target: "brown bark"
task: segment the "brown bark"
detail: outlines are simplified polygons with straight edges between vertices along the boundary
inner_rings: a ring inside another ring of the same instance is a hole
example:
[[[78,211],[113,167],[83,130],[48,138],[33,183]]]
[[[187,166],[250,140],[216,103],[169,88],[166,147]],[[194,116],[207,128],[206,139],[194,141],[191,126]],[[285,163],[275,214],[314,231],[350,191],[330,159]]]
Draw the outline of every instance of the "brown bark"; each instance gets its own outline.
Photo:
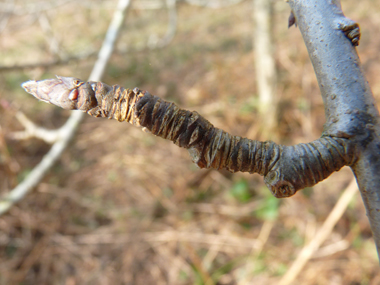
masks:
[[[173,141],[176,145],[188,149],[193,161],[201,168],[227,169],[232,172],[240,171],[259,174],[265,176],[265,181],[274,196],[280,198],[292,196],[300,189],[314,185],[342,167],[352,163],[354,150],[345,138],[324,137],[307,144],[300,144],[293,146],[283,146],[270,141],[262,142],[231,135],[224,131],[215,127],[208,121],[196,112],[190,112],[147,92],[137,89],[126,89],[117,85],[110,86],[101,82],[84,82],[78,79],[69,77],[56,77],[58,78],[39,81],[29,81],[23,84],[25,90],[38,98],[66,109],[76,109],[81,110],[95,117],[104,117],[121,121],[126,121],[134,125],[143,127],[154,135]]]

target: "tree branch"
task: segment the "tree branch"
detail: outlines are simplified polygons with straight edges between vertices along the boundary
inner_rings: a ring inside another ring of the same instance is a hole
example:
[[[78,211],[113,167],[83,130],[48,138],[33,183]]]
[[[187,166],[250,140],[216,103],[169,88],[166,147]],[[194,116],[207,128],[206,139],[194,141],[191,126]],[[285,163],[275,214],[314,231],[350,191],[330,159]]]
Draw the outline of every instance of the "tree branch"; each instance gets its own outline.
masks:
[[[20,123],[24,126],[25,130],[23,131],[11,133],[9,136],[11,139],[18,140],[25,140],[34,137],[42,140],[46,142],[47,143],[51,144],[59,140],[62,136],[61,131],[62,128],[54,130],[50,130],[40,127],[35,124],[25,116],[25,114],[19,111],[16,113],[16,117]]]
[[[84,82],[76,78],[62,77],[40,81],[28,81],[22,85],[29,93],[42,100],[67,109],[78,109],[96,117],[106,117],[128,122],[141,127],[153,134],[170,140],[181,147],[187,148],[194,162],[201,168],[225,168],[232,172],[240,171],[255,172],[265,176],[265,182],[275,197],[289,197],[302,188],[314,185],[345,165],[349,165],[354,170],[367,211],[378,251],[380,250],[380,191],[377,187],[380,183],[380,134],[379,113],[375,105],[375,101],[362,71],[357,53],[354,47],[359,43],[360,33],[358,24],[344,16],[338,0],[289,0],[292,11],[292,22],[296,22],[299,26],[315,70],[325,107],[326,121],[321,138],[308,144],[300,144],[293,146],[283,146],[270,142],[259,142],[231,135],[215,127],[196,112],[189,112],[137,88],[131,90],[116,86],[112,87],[100,82]]]
[[[176,0],[166,0],[166,4],[168,15],[168,24],[166,33],[163,38],[160,39],[150,43],[148,41],[148,45],[149,49],[162,48],[168,45],[172,40],[173,39],[176,32],[177,26],[177,19],[176,4]]]
[[[213,1],[205,0],[182,0],[185,2],[191,5],[197,6],[210,8],[214,9],[218,9],[227,7],[232,6],[239,3],[243,1],[244,0],[224,0],[226,1],[220,0],[211,0]]]
[[[31,189],[37,185],[54,163],[60,156],[66,147],[68,143],[74,134],[84,114],[80,112],[73,112],[69,119],[67,121],[59,130],[61,134],[61,139],[54,143],[52,147],[42,160],[19,185],[8,193],[4,198],[0,200],[0,215],[4,213],[15,203],[22,199]],[[107,32],[105,40],[99,54],[98,59],[90,75],[90,80],[100,80],[104,72],[107,63],[112,53],[114,45],[123,22],[126,11],[130,4],[130,0],[119,0],[118,5]]]
[[[56,39],[54,39],[51,29],[44,14],[40,14],[43,16],[37,17],[48,37],[49,45],[54,47],[54,51],[52,48],[51,50],[55,58],[47,61],[24,64],[17,64],[4,66],[0,66],[0,72],[5,72],[17,70],[21,70],[39,68],[47,68],[53,66],[68,64],[73,61],[81,61],[97,56],[97,51],[91,48],[86,51],[82,51],[75,54],[60,53],[58,43]],[[168,15],[168,23],[166,33],[162,38],[152,35],[145,46],[137,48],[133,47],[128,47],[115,49],[114,53],[122,55],[128,53],[132,53],[163,48],[171,42],[175,35],[177,27],[177,21],[176,0],[166,0],[165,4],[156,1],[150,2],[158,4],[155,6],[142,6],[140,2],[131,3],[130,8],[137,9],[157,9],[166,8]],[[85,2],[80,4],[84,7]],[[0,23],[0,32],[1,30],[1,21]]]
[[[101,82],[84,82],[77,78],[56,76],[58,78],[38,81],[31,80],[22,84],[23,88],[29,93],[41,100],[69,110],[80,110],[94,117],[104,117],[120,121],[126,121],[137,126],[141,126],[147,131],[157,136],[173,141],[176,145],[186,148],[195,163],[201,168],[227,169],[232,172],[240,171],[264,175],[266,184],[274,196],[280,198],[292,196],[300,189],[314,185],[342,167],[352,163],[354,151],[347,139],[326,136],[307,144],[300,144],[293,146],[286,146],[278,145],[271,141],[261,142],[235,136],[215,127],[196,112],[186,111],[173,104],[139,89],[125,89],[117,85],[110,86]]]
[[[327,136],[337,138],[345,138],[355,149],[354,159],[350,165],[356,177],[367,212],[378,252],[380,255],[380,187],[380,127],[380,119],[375,100],[360,64],[360,60],[355,48],[360,38],[359,28],[357,24],[344,16],[339,0],[289,0],[289,3],[301,32],[314,67],[325,106],[326,122],[322,136]],[[347,40],[347,36],[351,41]]]
[[[262,116],[265,116],[266,128],[267,130],[272,131],[275,123],[276,105],[275,99],[276,75],[276,68],[273,53],[273,42],[271,38],[271,8],[272,2],[269,0],[253,0],[253,16],[255,24],[255,28],[253,40],[256,75],[257,88],[259,99],[259,111]]]
[[[20,16],[25,15],[34,14],[49,10],[66,4],[70,2],[73,2],[74,0],[59,0],[57,1],[41,1],[38,3],[23,3],[22,6],[13,4],[14,3],[0,3],[0,11],[7,14],[11,14]]]
[[[62,56],[62,58],[56,58],[48,61],[31,63],[29,64],[17,64],[5,66],[0,66],[0,72],[5,72],[17,70],[21,70],[39,68],[47,68],[53,66],[63,65],[68,64],[72,61],[79,61],[88,59],[97,55],[97,51],[90,49],[86,51],[83,51],[77,54],[69,55]]]

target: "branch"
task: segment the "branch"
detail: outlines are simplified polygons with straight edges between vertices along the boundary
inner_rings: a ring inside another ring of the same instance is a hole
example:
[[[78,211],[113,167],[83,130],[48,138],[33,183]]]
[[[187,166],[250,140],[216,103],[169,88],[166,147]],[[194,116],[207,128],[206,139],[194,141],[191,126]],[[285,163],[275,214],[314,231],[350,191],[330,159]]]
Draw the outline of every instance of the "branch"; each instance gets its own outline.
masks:
[[[321,0],[317,1],[307,0],[300,1],[296,0],[288,0],[303,37],[315,70],[325,107],[326,123],[324,127],[323,136],[348,139],[355,148],[355,156],[350,166],[355,174],[368,216],[378,252],[380,255],[380,187],[380,124],[380,118],[375,100],[360,64],[360,60],[354,46],[358,45],[360,36],[359,27],[357,23],[345,17],[341,9],[340,0]]]
[[[235,5],[243,1],[244,0],[211,0],[213,1],[205,0],[184,0],[186,3],[194,6],[207,7],[207,8],[218,9],[227,7]]]
[[[12,65],[4,66],[0,66],[0,72],[4,71],[4,72],[16,70],[32,69],[37,68],[47,68],[52,66],[63,65],[70,63],[72,61],[76,61],[85,60],[90,58],[96,56],[97,52],[94,50],[89,50],[87,51],[81,52],[77,54],[65,56],[62,56],[62,58],[58,58],[51,60],[43,62],[39,62],[27,64]]]
[[[148,42],[148,46],[150,49],[161,48],[165,47],[166,46],[171,42],[175,35],[177,27],[177,19],[176,4],[176,0],[166,0],[166,5],[168,12],[168,25],[166,33],[164,37],[151,43]]]
[[[11,139],[18,140],[24,140],[35,137],[44,141],[47,143],[51,144],[59,140],[63,136],[62,132],[62,128],[54,130],[49,130],[38,126],[26,117],[24,113],[19,111],[16,113],[16,117],[20,123],[24,126],[25,130],[23,131],[11,133],[9,136]]]
[[[44,35],[45,40],[48,44],[50,53],[59,58],[63,57],[62,52],[62,50],[60,46],[60,42],[56,37],[50,24],[48,17],[45,13],[41,13],[38,18],[39,23]]]
[[[273,132],[276,123],[277,105],[275,99],[276,77],[277,77],[275,63],[273,53],[273,42],[271,38],[271,10],[272,2],[268,0],[253,0],[253,17],[255,24],[255,30],[253,38],[254,53],[255,61],[256,79],[259,101],[259,111],[262,119],[265,119],[266,125],[264,126],[266,135]]]
[[[60,156],[66,147],[68,143],[74,134],[84,114],[80,112],[73,112],[69,119],[67,121],[60,129],[61,139],[55,143],[42,160],[19,185],[8,193],[0,202],[0,215],[4,213],[15,203],[22,199],[32,188],[36,186],[46,173]],[[104,72],[107,63],[112,53],[114,45],[123,22],[126,11],[130,4],[130,0],[119,0],[118,5],[107,32],[105,40],[99,54],[98,59],[90,75],[90,80],[99,80]]]
[[[35,14],[55,8],[74,1],[74,0],[59,0],[57,1],[42,1],[38,3],[23,3],[22,7],[16,5],[12,3],[0,3],[0,11],[7,14],[11,14],[19,16],[33,14]]]
[[[86,60],[95,56],[96,56],[97,52],[91,49],[76,54],[68,55],[59,53],[59,48],[57,40],[52,35],[51,26],[50,28],[45,15],[38,18],[45,31],[49,35],[48,39],[50,46],[55,47],[52,51],[56,58],[48,61],[25,64],[20,64],[4,66],[0,66],[0,72],[2,71],[6,72],[16,70],[21,70],[39,68],[47,68],[53,66],[68,64],[73,61],[77,61]],[[177,21],[176,0],[166,0],[165,5],[160,2],[155,1],[151,3],[158,3],[160,5],[156,7],[150,7],[153,9],[159,9],[165,6],[168,11],[168,24],[166,32],[162,38],[152,37],[148,41],[147,45],[139,48],[122,48],[116,49],[114,53],[121,54],[132,53],[161,48],[163,48],[171,42],[175,35],[177,27]],[[134,5],[141,5],[141,3],[137,2],[134,4],[131,3],[131,8],[138,9],[142,9],[142,7]],[[0,23],[0,31],[1,29],[1,21]],[[80,4],[84,6],[84,3]]]
[[[11,16],[9,13],[5,13],[2,15],[2,19],[0,21],[0,32],[1,34],[6,27],[8,23]]]
[[[58,78],[38,81],[31,80],[22,84],[23,88],[29,93],[41,100],[69,110],[80,110],[92,116],[111,118],[121,121],[126,121],[134,125],[143,127],[147,131],[155,135],[172,141],[177,145],[187,149],[194,162],[201,168],[227,169],[232,172],[239,171],[253,173],[258,173],[265,176],[265,182],[274,196],[280,198],[292,196],[300,189],[311,186],[326,178],[333,172],[344,166],[352,163],[354,151],[347,139],[326,136],[307,144],[300,144],[293,146],[286,146],[278,145],[271,141],[261,142],[235,136],[215,127],[196,112],[184,110],[173,104],[139,89],[125,89],[117,85],[110,86],[101,82],[84,82],[77,78],[56,76]]]

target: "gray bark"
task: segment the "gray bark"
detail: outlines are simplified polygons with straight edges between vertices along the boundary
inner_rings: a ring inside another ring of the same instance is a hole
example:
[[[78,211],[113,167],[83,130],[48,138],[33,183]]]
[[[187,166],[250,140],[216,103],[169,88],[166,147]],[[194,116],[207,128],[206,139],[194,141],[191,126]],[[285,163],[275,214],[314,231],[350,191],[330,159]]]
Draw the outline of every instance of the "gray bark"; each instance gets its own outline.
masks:
[[[353,160],[350,166],[356,177],[373,233],[378,253],[380,248],[380,135],[379,112],[367,81],[364,75],[356,49],[341,30],[353,25],[354,23],[343,15],[339,1],[323,0],[290,0],[289,3],[303,37],[315,70],[325,107],[326,123],[324,127],[323,136],[342,138],[347,138],[347,142],[355,148]]]

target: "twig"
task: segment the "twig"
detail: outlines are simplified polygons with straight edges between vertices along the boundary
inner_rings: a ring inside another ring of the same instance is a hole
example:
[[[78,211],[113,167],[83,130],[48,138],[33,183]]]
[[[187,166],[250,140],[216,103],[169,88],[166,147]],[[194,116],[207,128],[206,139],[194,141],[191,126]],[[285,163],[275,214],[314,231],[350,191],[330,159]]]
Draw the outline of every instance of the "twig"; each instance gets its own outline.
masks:
[[[116,10],[114,14],[106,35],[105,40],[103,44],[99,53],[98,58],[88,79],[95,82],[97,78],[101,78],[104,72],[107,63],[113,51],[116,40],[121,27],[124,20],[124,16],[126,12],[130,5],[131,0],[119,0]]]
[[[11,14],[10,13],[6,13],[2,15],[2,19],[0,21],[0,33],[5,29],[8,23],[11,16]]]
[[[76,54],[70,55],[60,55],[57,40],[48,40],[52,51],[58,57],[50,61],[16,65],[4,66],[0,66],[0,71],[7,72],[7,71],[31,69],[36,68],[47,68],[52,66],[68,64],[72,61],[76,61],[85,60],[96,55],[96,51],[90,50]],[[166,7],[168,11],[168,26],[165,35],[159,39],[156,37],[151,37],[146,45],[140,48],[120,48],[114,52],[122,55],[126,53],[137,52],[162,48],[168,45],[172,40],[176,32],[177,27],[177,23],[176,0],[166,0]],[[53,33],[48,29],[50,29],[46,16],[41,18],[38,18],[42,27],[43,27],[45,32],[52,37]],[[149,9],[159,9],[164,7],[160,1],[158,6]],[[130,8],[143,9],[140,6],[134,7],[132,3]],[[81,3],[82,7],[85,4]]]
[[[16,117],[20,123],[24,126],[25,130],[23,131],[11,133],[9,136],[11,139],[18,140],[24,140],[35,137],[40,139],[46,142],[47,143],[51,144],[59,140],[62,135],[61,133],[61,129],[51,130],[46,129],[38,126],[35,124],[25,116],[25,114],[20,111],[16,112]]]
[[[259,110],[262,120],[265,121],[265,127],[261,127],[265,137],[268,137],[268,134],[272,134],[276,123],[276,110],[277,106],[275,97],[276,79],[276,70],[273,52],[273,41],[271,37],[271,8],[272,4],[271,1],[265,0],[253,0],[253,17],[255,24],[255,31],[253,37],[253,41],[255,61],[255,70],[260,71],[256,73],[256,80],[259,99]]]
[[[65,109],[86,111],[90,115],[96,117],[105,117],[128,122],[152,134],[172,141],[180,147],[186,148],[194,162],[201,168],[227,169],[232,172],[240,172],[258,173],[264,176],[265,182],[272,194],[278,198],[289,197],[295,194],[298,190],[314,185],[353,160],[353,145],[346,139],[325,136],[307,144],[299,144],[292,146],[282,146],[270,141],[263,142],[232,135],[221,129],[216,128],[196,111],[191,112],[180,108],[174,104],[137,88],[127,89],[117,85],[111,86],[101,82],[84,82],[78,78],[57,76],[57,78],[37,81],[31,80],[23,83],[22,87],[29,93],[44,102],[53,104]]]
[[[321,248],[314,254],[313,254],[312,258],[319,258],[331,255],[336,253],[347,249],[350,245],[349,241],[347,239],[343,239],[339,241],[332,244],[330,244]]]
[[[185,231],[173,231],[169,230],[167,231],[145,232],[139,238],[147,242],[153,243],[180,242],[184,242],[214,245],[219,245],[223,248],[228,247],[233,247],[246,249],[259,248],[259,243],[256,239],[244,238],[230,235],[212,234],[206,234],[201,232]],[[71,237],[56,235],[53,238],[54,242],[61,245],[84,244],[88,245],[111,244],[122,244],[136,241],[136,237],[132,234],[126,233],[128,234],[87,234]]]
[[[290,268],[281,280],[279,284],[282,285],[292,284],[292,283],[301,271],[310,258],[312,257],[314,252],[315,252],[331,233],[335,225],[339,220],[344,213],[348,205],[356,193],[357,193],[358,187],[355,179],[353,179],[341,196],[322,226],[308,245],[303,248],[294,262]]]
[[[218,9],[227,7],[235,5],[243,1],[244,0],[211,0],[213,1],[205,0],[183,0],[187,3],[194,6],[207,7],[207,8]]]
[[[0,215],[4,213],[15,203],[22,199],[31,189],[37,185],[54,163],[60,156],[66,147],[83,117],[83,113],[76,111],[69,118],[65,124],[61,127],[59,131],[62,135],[60,140],[54,143],[48,153],[44,156],[42,160],[19,185],[8,193],[0,202]],[[99,53],[98,59],[90,75],[89,80],[100,80],[104,72],[107,63],[111,55],[119,32],[120,32],[126,11],[130,4],[130,0],[119,0],[117,7],[109,27],[102,47]]]
[[[47,68],[52,66],[69,64],[72,61],[76,61],[85,60],[96,55],[96,51],[90,50],[76,54],[70,55],[60,55],[58,43],[54,37],[48,22],[46,16],[42,14],[38,19],[45,32],[50,35],[48,39],[52,52],[58,57],[50,61],[16,65],[0,66],[0,72],[2,71],[6,72],[16,70],[21,70],[37,68]],[[165,47],[171,42],[175,35],[177,27],[177,21],[176,0],[166,0],[165,4],[155,1],[151,1],[149,2],[160,4],[153,7],[141,7],[145,2],[142,3],[138,2],[130,5],[132,9],[160,9],[166,7],[168,11],[168,26],[165,35],[160,39],[155,36],[150,37],[145,47],[135,48],[126,47],[117,49],[114,53],[120,54],[122,55],[126,53],[137,52],[141,52],[147,50],[159,49]],[[82,7],[86,5],[81,2]]]
[[[131,8],[137,10],[156,10],[160,9],[165,8],[166,3],[165,5],[164,1],[160,1],[150,0],[144,1],[138,0],[140,1],[135,1],[131,4]]]
[[[70,2],[73,2],[73,0],[63,0],[59,1],[43,1],[36,3],[29,3],[25,4],[24,3],[22,7],[16,7],[18,6],[12,3],[0,3],[0,11],[4,13],[17,15],[18,16],[33,14],[38,13],[52,9],[61,6]]]
[[[59,41],[55,36],[46,13],[41,13],[38,18],[38,21],[42,30],[44,33],[44,37],[47,42],[48,43],[50,52],[55,56],[56,56],[61,59],[61,50]]]
[[[16,270],[17,274],[14,274],[13,279],[14,284],[22,283],[32,266],[36,263],[37,259],[41,258],[41,257],[46,249],[46,245],[51,236],[47,235],[45,236],[44,236],[38,241],[33,245],[33,247],[27,256],[23,259],[19,270]]]
[[[176,2],[176,0],[166,0],[166,5],[168,12],[168,25],[166,33],[164,37],[160,39],[151,40],[152,36],[148,42],[148,45],[149,49],[162,48],[168,45],[172,40],[176,32],[177,24]]]
[[[20,70],[38,68],[45,68],[53,66],[62,65],[67,64],[72,61],[76,61],[85,60],[96,55],[98,53],[94,50],[89,50],[76,54],[72,55],[54,59],[49,61],[43,62],[38,62],[27,64],[14,65],[4,66],[0,66],[0,72],[2,71],[4,72],[16,70]]]
[[[246,204],[237,206],[217,204],[205,203],[195,203],[191,206],[191,210],[194,211],[202,213],[206,213],[222,215],[237,217],[242,217],[251,216],[253,211],[260,207],[261,200],[255,200],[251,202]]]
[[[0,182],[0,187],[6,188],[8,187],[12,187],[17,184],[17,180],[16,175],[20,169],[20,166],[18,162],[10,155],[9,151],[4,135],[1,125],[0,126],[0,166],[4,165],[4,168],[5,174],[8,178],[6,182],[6,180]],[[7,182],[7,184],[4,183]]]
[[[190,265],[194,266],[197,272],[200,276],[202,281],[201,283],[207,285],[215,285],[215,284],[209,273],[204,267],[202,263],[202,261],[196,251],[189,243],[185,243],[184,246],[186,250],[190,260]]]
[[[265,221],[264,222],[261,228],[259,235],[257,239],[259,241],[259,245],[257,249],[256,250],[256,256],[258,257],[260,254],[263,248],[269,237],[274,225],[275,221],[270,219]]]

